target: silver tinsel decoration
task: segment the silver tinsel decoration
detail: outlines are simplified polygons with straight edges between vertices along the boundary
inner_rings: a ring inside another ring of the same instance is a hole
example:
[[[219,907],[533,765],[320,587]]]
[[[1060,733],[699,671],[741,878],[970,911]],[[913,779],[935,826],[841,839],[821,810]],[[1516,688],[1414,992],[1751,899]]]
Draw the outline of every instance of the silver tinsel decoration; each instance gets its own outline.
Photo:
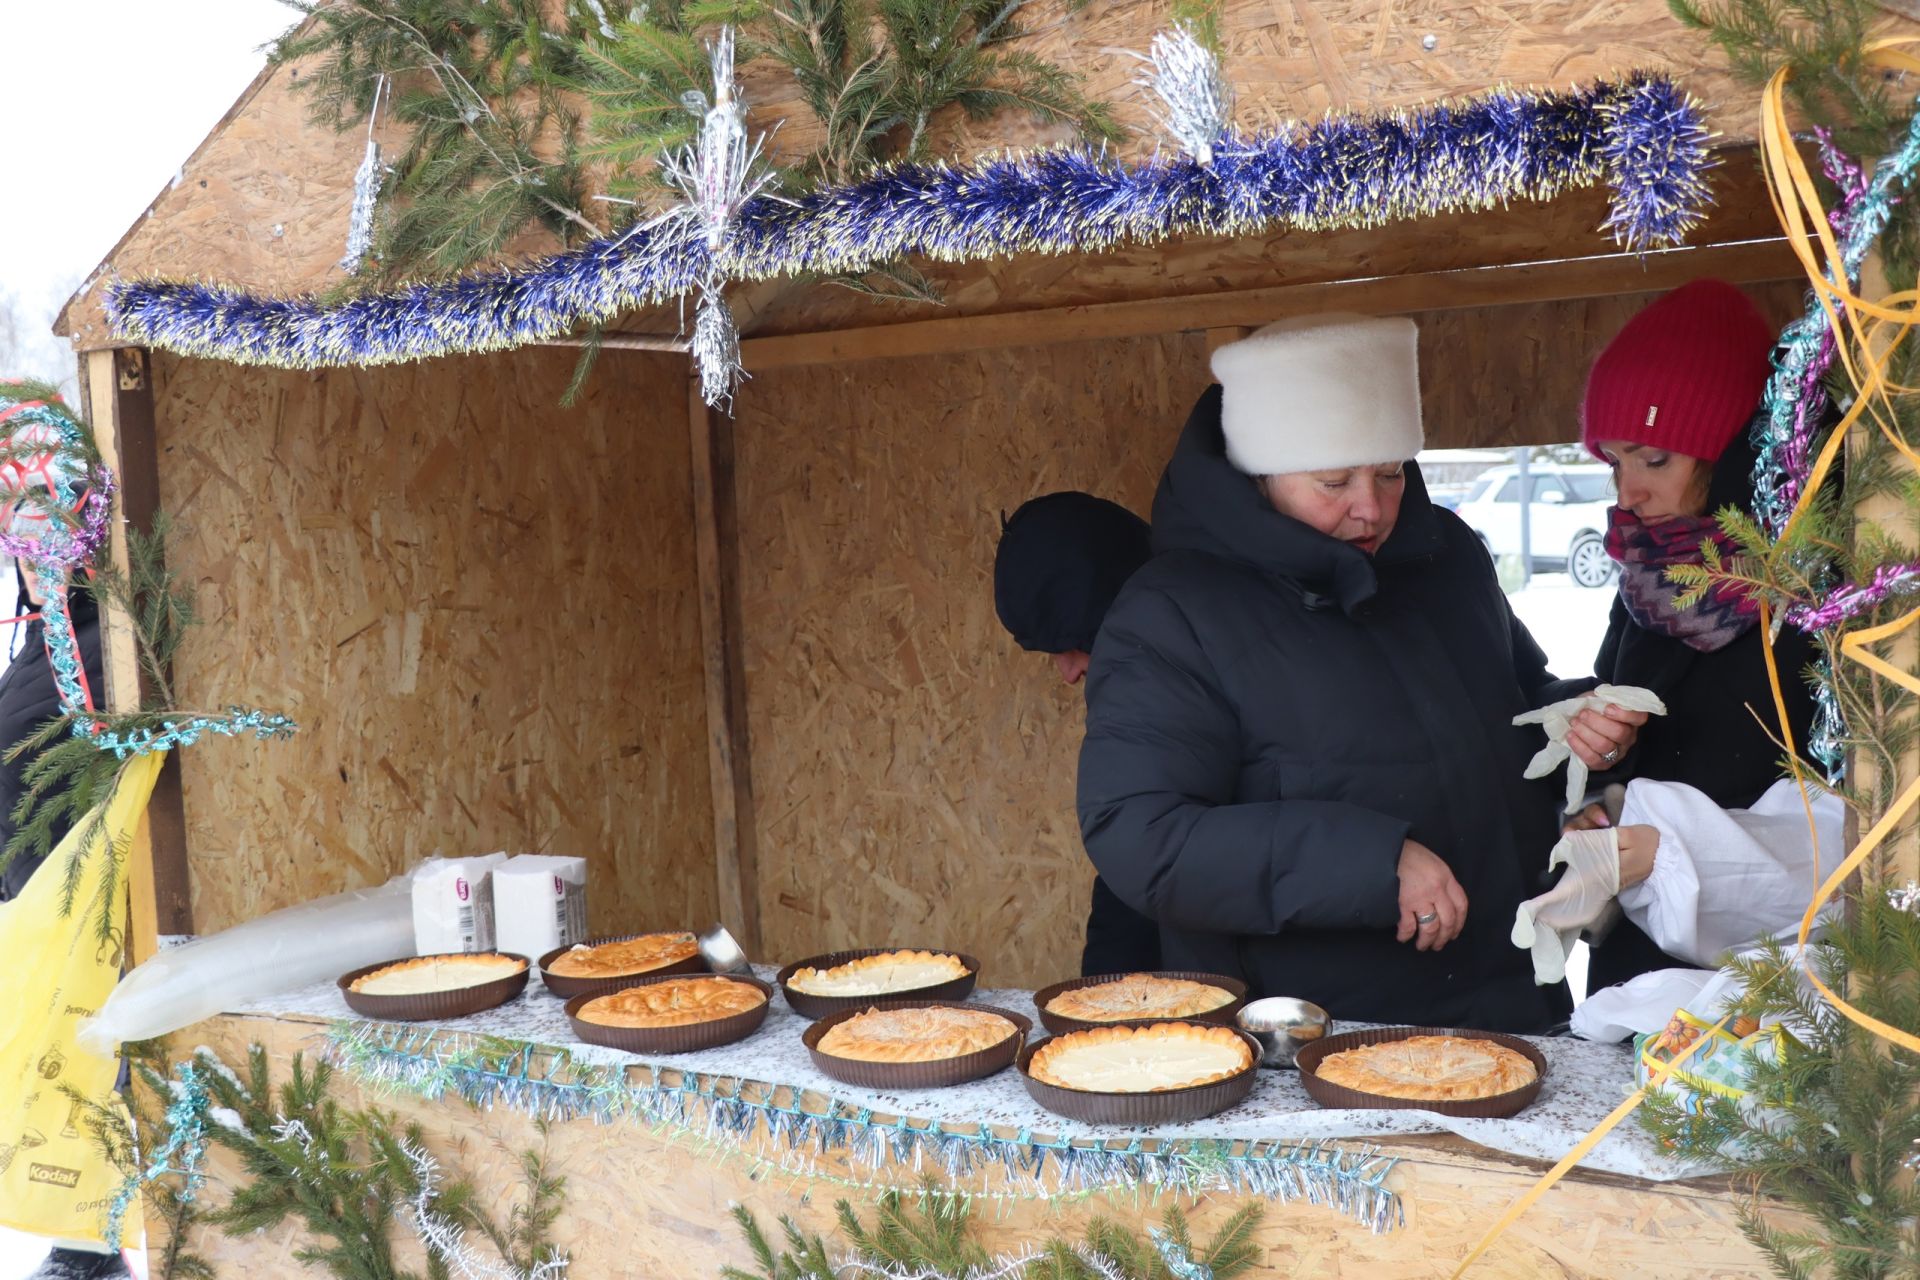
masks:
[[[453,1094],[480,1108],[503,1106],[549,1121],[583,1118],[604,1123],[628,1118],[677,1136],[701,1139],[724,1151],[747,1153],[772,1148],[784,1153],[773,1166],[796,1176],[847,1180],[814,1164],[813,1156],[844,1151],[847,1166],[882,1176],[873,1181],[848,1183],[870,1190],[890,1189],[883,1176],[904,1169],[942,1172],[951,1185],[990,1174],[1015,1189],[955,1193],[979,1199],[1025,1200],[1117,1190],[1190,1196],[1213,1190],[1326,1206],[1380,1234],[1405,1224],[1401,1197],[1385,1184],[1396,1162],[1373,1147],[1348,1148],[1317,1140],[1261,1142],[1242,1149],[1220,1139],[1146,1146],[1143,1139],[1086,1146],[1025,1131],[1002,1137],[982,1122],[951,1133],[939,1123],[877,1118],[871,1110],[837,1102],[822,1114],[763,1095],[743,1096],[740,1082],[687,1075],[676,1081],[633,1082],[622,1070],[570,1064],[563,1079],[550,1077],[551,1060],[530,1043],[503,1053],[500,1041],[484,1045],[418,1028],[342,1023],[330,1035],[326,1056],[365,1083],[435,1100]]]
[[[875,1262],[855,1257],[847,1257],[833,1267],[837,1280],[1011,1280],[1024,1275],[1035,1264],[1046,1260],[1050,1255],[1030,1249],[1019,1252],[998,1255],[986,1263],[959,1273],[943,1272],[928,1268],[910,1268],[906,1264],[891,1262]],[[1071,1252],[1097,1280],[1126,1280],[1126,1274],[1111,1258],[1085,1245],[1071,1246]]]
[[[400,1151],[410,1164],[419,1188],[406,1210],[414,1228],[428,1252],[446,1264],[450,1272],[464,1280],[556,1280],[565,1275],[570,1260],[557,1258],[525,1272],[508,1263],[487,1261],[467,1244],[463,1230],[435,1211],[434,1205],[438,1195],[439,1168],[436,1160],[423,1148],[411,1142],[402,1141]]]
[[[363,159],[355,174],[354,191],[345,254],[338,264],[341,270],[350,275],[358,274],[372,245],[375,208],[385,175],[379,146],[372,133],[381,99],[387,89],[387,77],[382,75],[376,88],[375,99],[368,118],[368,134]]]
[[[703,400],[711,407],[726,407],[730,413],[733,393],[740,380],[746,376],[741,359],[738,331],[722,288],[717,285],[710,288],[704,286],[697,308],[690,353],[701,375]]]
[[[682,194],[684,204],[667,217],[691,219],[701,228],[708,252],[691,351],[701,378],[703,399],[711,407],[730,406],[733,393],[746,374],[741,363],[737,332],[724,298],[725,250],[739,209],[773,183],[775,173],[764,161],[764,138],[749,138],[745,107],[734,76],[734,31],[724,27],[710,51],[714,93],[710,103],[698,94],[687,95],[687,106],[703,115],[696,141],[662,156],[660,163],[667,181]]]
[[[1233,100],[1232,92],[1223,75],[1218,56],[1201,42],[1190,27],[1183,25],[1156,34],[1144,59],[1147,67],[1135,82],[1156,94],[1163,106],[1155,114],[1163,129],[1199,164],[1211,164],[1214,147],[1229,129]]]

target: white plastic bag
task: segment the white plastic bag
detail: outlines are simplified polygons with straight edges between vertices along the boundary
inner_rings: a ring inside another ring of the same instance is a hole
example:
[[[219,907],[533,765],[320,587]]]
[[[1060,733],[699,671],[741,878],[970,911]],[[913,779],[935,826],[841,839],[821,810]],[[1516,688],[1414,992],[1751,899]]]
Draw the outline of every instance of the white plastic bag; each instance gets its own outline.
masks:
[[[1695,788],[1676,783],[1637,780],[1628,785],[1620,825],[1645,824],[1658,828],[1661,838],[1650,877],[1618,895],[1625,914],[1671,956],[1704,966],[1718,965],[1726,954],[1758,947],[1770,937],[1792,938],[1817,886],[1815,850],[1799,788],[1790,779],[1775,783],[1750,810],[1723,810]],[[1811,801],[1821,851],[1828,869],[1842,857],[1844,806],[1836,796],[1820,792]]]
[[[115,1053],[122,1042],[157,1037],[257,999],[334,977],[370,963],[415,954],[409,876],[400,876],[379,887],[353,890],[285,909],[165,951],[135,968],[116,986],[96,1017],[81,1024],[78,1041],[97,1052]]]

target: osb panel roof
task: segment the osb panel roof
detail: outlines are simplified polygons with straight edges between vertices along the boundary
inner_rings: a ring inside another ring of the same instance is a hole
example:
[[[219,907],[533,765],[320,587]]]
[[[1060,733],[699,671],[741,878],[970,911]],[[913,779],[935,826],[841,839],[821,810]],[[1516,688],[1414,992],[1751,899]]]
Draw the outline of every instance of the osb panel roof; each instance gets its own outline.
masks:
[[[1684,76],[1729,144],[1751,138],[1755,95],[1733,83],[1721,58],[1671,16],[1665,0],[1226,0],[1222,25],[1226,74],[1238,93],[1236,120],[1246,128],[1335,109],[1372,111],[1479,93],[1501,84],[1563,86],[1643,67]],[[264,70],[65,308],[55,327],[83,350],[112,344],[101,310],[104,282],[118,275],[217,280],[280,295],[334,287],[364,135],[310,126],[297,64]],[[1434,248],[1453,265],[1511,261],[1520,242],[1536,242],[1551,257],[1603,251],[1596,196],[1574,196],[1552,207],[1425,221],[1424,228],[1310,235],[1298,232],[1234,243],[1177,244],[1080,260],[1023,261],[933,271],[970,311],[1016,276],[1023,308],[1112,295],[1151,296],[1175,278],[1191,293],[1194,267],[1231,274],[1255,266],[1264,282],[1335,263],[1348,276],[1360,260],[1394,271],[1415,245]],[[1091,93],[1112,102],[1131,138],[1120,150],[1131,159],[1151,154],[1161,141],[1125,50],[1141,50],[1168,19],[1168,0],[1104,0],[1073,14],[1038,11],[1023,46],[1077,68]],[[877,322],[904,309],[832,288],[776,285],[747,289],[743,329],[768,333]],[[788,154],[809,146],[807,119],[784,70],[750,65],[742,78],[758,124],[786,121],[775,141]],[[1063,141],[1064,133],[1005,116],[983,129],[957,126],[959,154]],[[630,319],[620,327],[653,333],[676,327],[671,308]],[[557,247],[531,240],[517,248],[531,257]]]

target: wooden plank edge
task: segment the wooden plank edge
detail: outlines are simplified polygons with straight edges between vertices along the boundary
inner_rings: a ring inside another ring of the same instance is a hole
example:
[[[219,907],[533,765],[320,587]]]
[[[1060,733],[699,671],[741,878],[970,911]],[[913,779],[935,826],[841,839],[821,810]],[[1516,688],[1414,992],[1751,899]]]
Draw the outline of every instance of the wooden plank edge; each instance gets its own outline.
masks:
[[[1798,277],[1801,270],[1785,236],[1639,254],[1618,254],[1204,294],[1142,299],[744,339],[741,358],[749,371],[813,364],[915,356],[1182,332],[1256,327],[1289,316],[1328,311],[1390,314],[1665,290],[1707,275],[1747,284]]]
[[[745,715],[744,665],[740,650],[736,525],[734,514],[730,425],[704,403],[697,372],[689,368],[688,391],[691,474],[716,879],[721,920],[750,955],[758,954],[761,943],[758,902],[757,849]]]

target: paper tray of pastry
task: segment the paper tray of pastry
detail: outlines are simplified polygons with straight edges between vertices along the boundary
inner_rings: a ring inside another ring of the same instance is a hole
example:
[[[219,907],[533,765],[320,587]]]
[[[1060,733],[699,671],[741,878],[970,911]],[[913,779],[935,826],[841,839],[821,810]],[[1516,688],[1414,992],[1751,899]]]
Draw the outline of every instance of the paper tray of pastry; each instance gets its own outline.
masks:
[[[1252,1036],[1236,1028],[1186,1019],[1096,1027],[1042,1038],[1022,1050],[1017,1061],[1029,1095],[1045,1109],[1084,1123],[1146,1129],[1196,1121],[1222,1112],[1245,1099],[1256,1083],[1261,1047]]]
[[[815,1021],[801,1037],[816,1066],[828,1076],[843,1083],[880,1090],[945,1088],[992,1076],[1012,1064],[1033,1025],[1019,1013],[985,1005],[913,999],[877,999]]]
[[[707,966],[692,932],[669,931],[626,934],[553,949],[539,958],[538,965],[546,989],[564,999],[583,994],[604,994],[630,986],[645,978],[706,971]]]
[[[1302,1047],[1295,1058],[1302,1086],[1317,1103],[1328,1109],[1383,1109],[1428,1111],[1452,1117],[1502,1119],[1516,1115],[1537,1100],[1548,1069],[1545,1057],[1536,1047],[1517,1037],[1488,1031],[1421,1027],[1397,1027],[1345,1032]],[[1370,1051],[1366,1058],[1343,1060],[1338,1076],[1372,1084],[1370,1088],[1353,1087],[1323,1077],[1319,1071],[1328,1058],[1358,1050]],[[1404,1052],[1390,1048],[1395,1045],[1406,1045]]]
[[[578,995],[567,1001],[563,1010],[577,1036],[584,1042],[642,1055],[685,1053],[727,1045],[751,1036],[763,1025],[770,1009],[772,989],[766,982],[744,975],[672,975],[650,977],[611,993]]]
[[[336,983],[349,1008],[367,1017],[381,1020],[422,1021],[456,1018],[492,1009],[518,996],[528,983],[529,965],[525,957],[499,952],[464,952],[399,958],[361,967],[340,977]]]
[[[1132,1022],[1180,1019],[1232,1025],[1235,1013],[1244,1005],[1248,987],[1243,981],[1223,975],[1194,971],[1154,971],[1087,976],[1056,983],[1036,991],[1033,999],[1044,1027],[1053,1034]]]
[[[832,952],[791,963],[780,970],[775,979],[790,1007],[800,1015],[812,1019],[864,1008],[876,999],[907,998],[960,1001],[969,997],[977,982],[979,962],[971,956],[941,949],[869,948]]]

